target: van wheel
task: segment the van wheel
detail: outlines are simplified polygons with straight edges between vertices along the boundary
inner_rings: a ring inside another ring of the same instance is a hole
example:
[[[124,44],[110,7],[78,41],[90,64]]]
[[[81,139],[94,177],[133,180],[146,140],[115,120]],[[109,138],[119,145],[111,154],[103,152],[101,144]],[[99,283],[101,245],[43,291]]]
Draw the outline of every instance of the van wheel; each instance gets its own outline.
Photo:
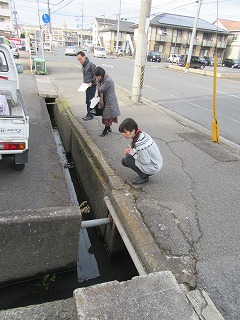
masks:
[[[25,163],[21,164],[16,164],[15,162],[14,167],[16,170],[23,170],[25,167]]]
[[[204,65],[201,65],[200,69],[202,70],[206,67]]]

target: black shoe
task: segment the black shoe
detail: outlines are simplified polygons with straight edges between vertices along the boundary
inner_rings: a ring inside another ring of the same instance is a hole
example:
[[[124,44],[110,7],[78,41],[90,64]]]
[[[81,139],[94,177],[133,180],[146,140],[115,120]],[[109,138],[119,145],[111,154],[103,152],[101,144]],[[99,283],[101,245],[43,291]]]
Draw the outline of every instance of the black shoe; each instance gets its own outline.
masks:
[[[87,115],[82,119],[85,121],[92,120],[93,118],[93,116]]]
[[[149,177],[147,176],[142,178],[140,177],[132,181],[132,184],[135,185],[139,185],[145,183],[147,183],[149,181]]]
[[[103,137],[107,135],[107,134],[112,132],[112,129],[109,127],[105,127],[101,135],[99,136]]]

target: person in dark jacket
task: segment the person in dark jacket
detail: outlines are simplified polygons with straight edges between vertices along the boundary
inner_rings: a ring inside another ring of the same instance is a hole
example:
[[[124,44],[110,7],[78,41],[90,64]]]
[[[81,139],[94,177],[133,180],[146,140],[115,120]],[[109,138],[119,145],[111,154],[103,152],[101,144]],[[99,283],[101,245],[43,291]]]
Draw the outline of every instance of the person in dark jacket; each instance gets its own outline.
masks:
[[[86,97],[87,113],[83,120],[87,121],[92,119],[93,117],[90,112],[91,111],[90,106],[90,101],[95,95],[96,89],[96,85],[94,73],[94,69],[96,68],[96,65],[89,60],[85,55],[84,51],[79,51],[76,56],[77,56],[77,60],[82,64],[83,78],[83,82],[88,84],[89,87],[87,88],[86,93]]]
[[[113,122],[117,123],[118,121],[117,117],[120,115],[120,112],[116,95],[115,90],[114,82],[110,76],[106,74],[105,70],[101,67],[96,67],[94,71],[96,78],[97,87],[98,93],[100,97],[100,104],[102,104],[103,109],[102,122],[105,126],[104,130],[100,136],[103,137],[112,131],[111,126]]]

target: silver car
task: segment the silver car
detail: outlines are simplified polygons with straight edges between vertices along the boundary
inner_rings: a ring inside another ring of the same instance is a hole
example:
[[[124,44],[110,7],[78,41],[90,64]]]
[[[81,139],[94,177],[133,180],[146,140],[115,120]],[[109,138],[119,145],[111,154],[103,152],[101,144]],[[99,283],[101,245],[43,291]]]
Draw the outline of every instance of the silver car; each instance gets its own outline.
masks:
[[[77,46],[66,46],[65,51],[65,56],[76,55],[77,53]]]

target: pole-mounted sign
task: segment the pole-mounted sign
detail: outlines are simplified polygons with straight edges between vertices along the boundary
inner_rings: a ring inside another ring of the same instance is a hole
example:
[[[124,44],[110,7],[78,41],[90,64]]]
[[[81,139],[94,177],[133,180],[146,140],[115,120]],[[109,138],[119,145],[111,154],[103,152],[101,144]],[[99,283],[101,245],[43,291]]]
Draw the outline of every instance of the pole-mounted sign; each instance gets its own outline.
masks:
[[[50,16],[47,14],[43,14],[42,17],[43,22],[45,23],[49,23],[50,21]]]

